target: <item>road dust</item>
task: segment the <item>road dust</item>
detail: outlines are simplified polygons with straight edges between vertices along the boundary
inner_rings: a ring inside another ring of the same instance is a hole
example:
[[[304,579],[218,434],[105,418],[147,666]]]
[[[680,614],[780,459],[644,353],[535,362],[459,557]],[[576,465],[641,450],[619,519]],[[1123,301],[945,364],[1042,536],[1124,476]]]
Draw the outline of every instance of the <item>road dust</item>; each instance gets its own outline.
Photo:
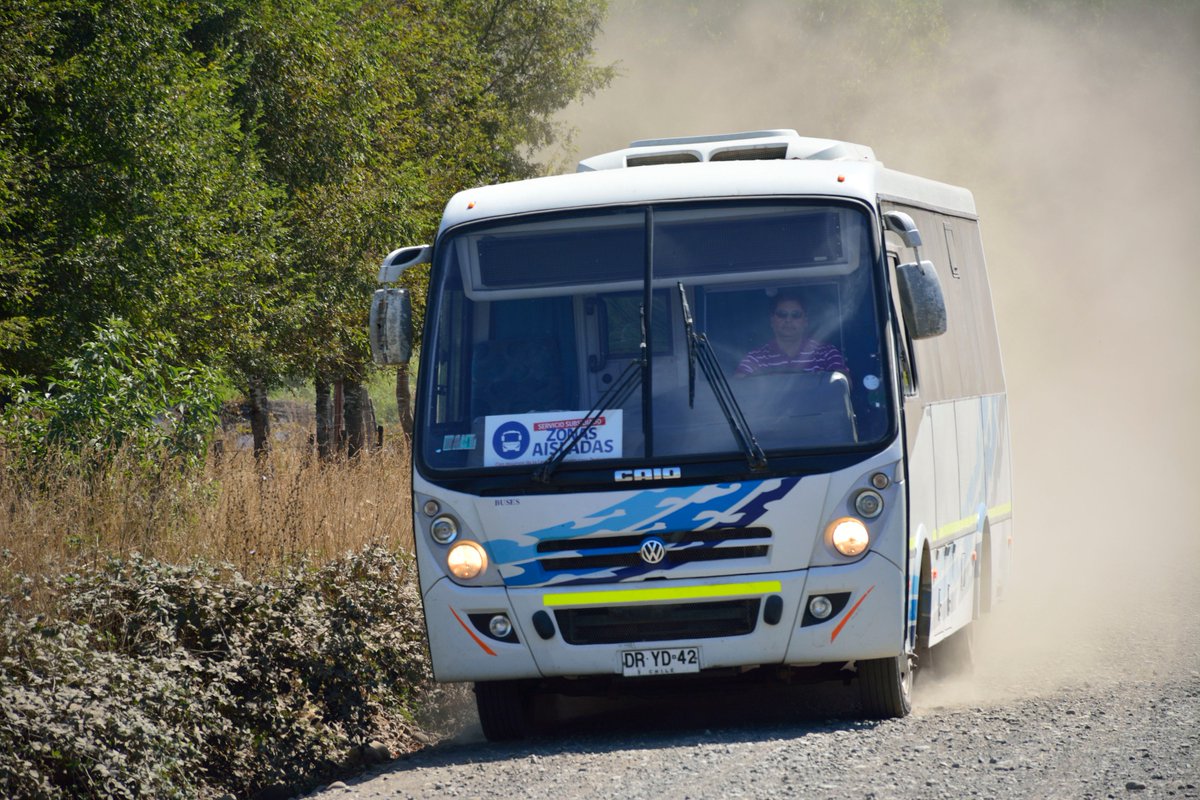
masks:
[[[561,161],[625,146],[636,138],[783,127],[868,144],[890,166],[972,188],[982,222],[1010,392],[1019,584],[979,634],[976,680],[925,687],[920,705],[999,702],[1016,695],[1099,681],[1135,680],[1165,671],[1200,670],[1200,524],[1196,512],[1200,443],[1200,268],[1193,239],[1200,203],[1200,8],[1192,3],[943,4],[932,1],[890,2],[616,1],[597,57],[618,62],[623,74],[610,89],[563,115],[577,130],[572,149],[555,154]]]

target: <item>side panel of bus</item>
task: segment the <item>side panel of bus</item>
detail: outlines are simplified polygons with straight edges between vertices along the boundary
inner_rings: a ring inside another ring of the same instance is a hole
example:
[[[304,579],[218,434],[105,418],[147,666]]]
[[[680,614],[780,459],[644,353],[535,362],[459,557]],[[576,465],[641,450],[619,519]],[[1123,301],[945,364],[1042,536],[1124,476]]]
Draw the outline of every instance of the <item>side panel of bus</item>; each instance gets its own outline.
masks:
[[[935,263],[947,302],[947,334],[912,343],[917,391],[905,400],[909,492],[910,621],[915,625],[916,645],[933,646],[968,624],[1002,595],[1011,571],[1011,488],[1007,405],[998,338],[977,220],[907,203],[884,201],[880,206],[904,211],[914,219],[923,237],[922,257]],[[898,248],[902,261],[912,260],[913,252]]]

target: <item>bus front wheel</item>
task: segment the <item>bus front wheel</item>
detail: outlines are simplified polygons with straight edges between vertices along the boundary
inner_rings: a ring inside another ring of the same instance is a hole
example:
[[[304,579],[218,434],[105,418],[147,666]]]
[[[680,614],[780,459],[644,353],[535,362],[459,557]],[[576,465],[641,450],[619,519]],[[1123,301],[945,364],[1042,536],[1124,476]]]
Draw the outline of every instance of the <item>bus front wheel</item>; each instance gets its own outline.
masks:
[[[496,681],[476,682],[474,688],[478,713],[484,736],[490,741],[503,741],[523,738],[532,731],[533,692],[526,682],[513,680]]]
[[[857,667],[862,707],[865,715],[875,719],[898,718],[906,716],[911,710],[911,699],[913,679],[913,660],[910,655],[903,653],[895,657],[858,661]]]

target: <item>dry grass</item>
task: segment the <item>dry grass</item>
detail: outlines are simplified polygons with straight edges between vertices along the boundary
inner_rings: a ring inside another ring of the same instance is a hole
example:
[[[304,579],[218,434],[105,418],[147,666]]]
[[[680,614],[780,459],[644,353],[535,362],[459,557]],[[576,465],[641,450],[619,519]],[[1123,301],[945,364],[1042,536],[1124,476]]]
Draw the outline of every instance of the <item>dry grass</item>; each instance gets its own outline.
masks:
[[[311,450],[306,428],[279,428],[270,459],[259,465],[235,435],[227,435],[213,448],[203,473],[183,480],[175,466],[166,463],[150,471],[119,455],[102,474],[86,477],[50,459],[33,476],[13,470],[5,452],[0,452],[0,569],[9,575],[44,576],[75,566],[135,552],[177,564],[199,559],[231,563],[246,576],[261,575],[305,559],[320,563],[373,542],[391,549],[412,549],[410,452],[402,434],[392,435],[383,448],[352,461],[320,462]]]

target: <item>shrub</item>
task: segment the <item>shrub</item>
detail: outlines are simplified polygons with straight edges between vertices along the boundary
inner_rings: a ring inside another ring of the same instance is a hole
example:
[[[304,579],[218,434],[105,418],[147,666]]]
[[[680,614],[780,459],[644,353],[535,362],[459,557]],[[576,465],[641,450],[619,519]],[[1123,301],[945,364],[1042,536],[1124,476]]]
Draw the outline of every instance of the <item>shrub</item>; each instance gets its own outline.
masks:
[[[57,365],[56,376],[45,394],[21,388],[3,415],[0,437],[24,456],[26,465],[34,465],[53,448],[74,454],[81,466],[107,463],[115,452],[132,451],[150,465],[165,459],[180,459],[193,466],[202,462],[218,417],[220,375],[215,371],[201,365],[180,364],[176,341],[168,334],[137,331],[126,321],[111,317],[104,326],[98,326],[78,357],[67,359]]]
[[[431,679],[411,561],[375,546],[317,569],[302,566],[275,580],[248,582],[231,568],[199,564],[176,566],[136,557],[55,579],[55,618],[22,619],[9,600],[0,607],[0,795],[19,797],[189,797],[228,793],[248,797],[268,791],[296,791],[337,771],[349,752],[387,731],[401,748],[413,742],[396,740],[414,729],[413,715]]]

